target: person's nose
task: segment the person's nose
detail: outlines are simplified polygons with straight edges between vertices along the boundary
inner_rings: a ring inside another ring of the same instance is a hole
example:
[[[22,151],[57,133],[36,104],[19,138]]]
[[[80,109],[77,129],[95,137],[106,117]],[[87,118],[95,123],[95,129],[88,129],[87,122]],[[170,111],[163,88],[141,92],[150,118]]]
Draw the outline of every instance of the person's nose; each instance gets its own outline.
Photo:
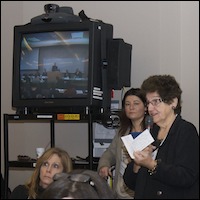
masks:
[[[49,165],[46,169],[47,172],[50,172],[51,170],[51,165]]]
[[[134,109],[134,104],[130,104],[130,109]]]
[[[148,112],[152,111],[154,108],[154,107],[150,102],[148,105]]]

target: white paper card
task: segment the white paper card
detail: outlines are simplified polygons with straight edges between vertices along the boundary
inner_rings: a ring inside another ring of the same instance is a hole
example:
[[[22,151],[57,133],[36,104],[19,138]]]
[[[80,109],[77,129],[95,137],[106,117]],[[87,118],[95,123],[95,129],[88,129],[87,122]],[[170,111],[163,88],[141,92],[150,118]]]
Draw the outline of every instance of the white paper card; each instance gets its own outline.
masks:
[[[147,129],[144,131],[138,136],[134,139],[131,134],[124,136],[121,137],[122,140],[131,158],[134,159],[133,152],[136,151],[140,151],[142,150],[154,141],[154,139],[150,133],[148,129]]]

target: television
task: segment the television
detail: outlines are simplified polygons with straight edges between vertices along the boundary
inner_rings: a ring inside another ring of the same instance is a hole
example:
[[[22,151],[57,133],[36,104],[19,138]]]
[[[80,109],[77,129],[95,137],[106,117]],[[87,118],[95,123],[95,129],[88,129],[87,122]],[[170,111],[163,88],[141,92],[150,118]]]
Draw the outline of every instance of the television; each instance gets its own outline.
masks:
[[[109,108],[110,104],[111,87],[108,86],[105,92],[103,79],[107,84],[108,80],[106,73],[102,70],[105,70],[102,63],[107,59],[107,42],[113,39],[113,26],[99,21],[93,21],[87,20],[78,22],[71,21],[64,23],[30,23],[23,25],[18,25],[14,27],[13,65],[12,105],[18,114],[26,112],[33,113],[48,113],[79,112],[83,110],[87,107],[97,109],[101,109],[103,105]],[[104,57],[101,55],[104,51]]]

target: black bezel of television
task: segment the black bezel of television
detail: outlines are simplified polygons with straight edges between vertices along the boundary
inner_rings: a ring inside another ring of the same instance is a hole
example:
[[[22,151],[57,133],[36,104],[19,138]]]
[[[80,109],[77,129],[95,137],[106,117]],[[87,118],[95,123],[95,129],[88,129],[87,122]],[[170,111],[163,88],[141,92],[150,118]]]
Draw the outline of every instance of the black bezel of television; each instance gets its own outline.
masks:
[[[28,109],[31,112],[41,113],[48,112],[67,112],[77,110],[78,113],[80,109],[87,107],[102,107],[103,98],[102,81],[102,62],[101,53],[102,43],[113,38],[113,29],[112,25],[99,22],[85,21],[87,22],[74,22],[59,24],[28,24],[14,27],[13,69],[12,104],[13,107],[19,112],[23,112]],[[104,35],[104,41],[102,41],[102,31]],[[76,72],[80,71],[79,76]]]

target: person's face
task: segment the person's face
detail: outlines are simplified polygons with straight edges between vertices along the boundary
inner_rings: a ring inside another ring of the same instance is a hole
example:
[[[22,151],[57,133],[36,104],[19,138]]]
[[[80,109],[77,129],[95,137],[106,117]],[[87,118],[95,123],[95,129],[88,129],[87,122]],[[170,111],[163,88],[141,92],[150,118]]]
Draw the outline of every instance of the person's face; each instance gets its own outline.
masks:
[[[140,98],[134,95],[130,95],[126,97],[125,102],[125,112],[127,117],[132,120],[138,120],[144,117],[145,109],[146,109],[144,105],[144,104]]]
[[[152,92],[154,93],[147,93],[146,96],[148,109],[149,115],[151,115],[153,118],[154,123],[155,123],[160,126],[161,126],[167,123],[171,116],[174,115],[174,111],[173,111],[172,107],[174,103],[174,102],[171,104],[164,103],[163,101],[157,92]]]
[[[53,182],[53,177],[56,173],[60,173],[63,172],[63,165],[62,165],[60,157],[59,158],[57,154],[53,154],[47,161],[44,161],[44,162],[40,169],[40,185],[42,188],[46,188],[49,184]]]

